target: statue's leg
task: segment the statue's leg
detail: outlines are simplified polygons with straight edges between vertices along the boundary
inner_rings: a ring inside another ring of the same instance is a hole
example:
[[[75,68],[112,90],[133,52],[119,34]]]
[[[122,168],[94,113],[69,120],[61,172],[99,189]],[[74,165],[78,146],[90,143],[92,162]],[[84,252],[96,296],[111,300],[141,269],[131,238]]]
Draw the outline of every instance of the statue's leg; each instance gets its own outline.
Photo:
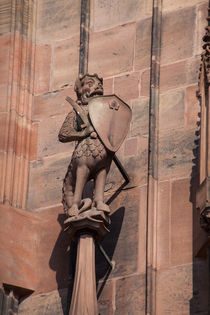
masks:
[[[82,195],[85,184],[86,183],[90,172],[88,167],[85,165],[81,165],[83,166],[78,166],[76,173],[76,183],[74,192],[73,201],[71,208],[68,210],[68,214],[71,216],[78,215],[79,211],[79,206],[81,202],[82,198]]]
[[[96,174],[95,181],[94,201],[94,203],[98,211],[99,210],[104,211],[109,213],[110,211],[109,207],[108,205],[104,203],[104,191],[107,174],[107,172],[106,168],[103,168]]]

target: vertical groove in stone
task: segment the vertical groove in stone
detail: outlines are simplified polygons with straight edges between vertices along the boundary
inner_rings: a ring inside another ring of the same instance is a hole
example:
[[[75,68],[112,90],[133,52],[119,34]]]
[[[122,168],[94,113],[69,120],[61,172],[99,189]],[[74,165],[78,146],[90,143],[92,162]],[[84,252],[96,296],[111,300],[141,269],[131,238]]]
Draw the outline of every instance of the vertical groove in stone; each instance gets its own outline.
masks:
[[[32,129],[32,119],[31,121],[34,78],[34,68],[35,50],[34,46],[35,34],[36,8],[36,1],[31,0],[27,1],[23,0],[22,1],[12,0],[11,17],[10,50],[8,89],[8,94],[6,114],[6,127],[4,131],[4,142],[3,155],[1,163],[3,172],[0,196],[0,202],[9,202],[13,207],[25,208],[26,204],[26,199],[28,179],[29,164],[30,140]]]
[[[80,30],[80,44],[79,63],[79,74],[81,74],[83,75],[88,72],[88,62],[89,42],[89,36],[90,16],[90,0],[81,0],[81,11]]]
[[[156,270],[156,240],[157,228],[156,219],[158,195],[158,155],[159,147],[158,149],[159,133],[159,104],[160,82],[160,67],[161,45],[161,34],[162,12],[162,0],[153,0],[152,30],[151,45],[151,60],[150,83],[149,125],[149,137],[148,176],[148,184],[147,207],[147,250],[146,291],[146,304],[145,314],[156,314],[156,309],[155,305],[156,303]]]

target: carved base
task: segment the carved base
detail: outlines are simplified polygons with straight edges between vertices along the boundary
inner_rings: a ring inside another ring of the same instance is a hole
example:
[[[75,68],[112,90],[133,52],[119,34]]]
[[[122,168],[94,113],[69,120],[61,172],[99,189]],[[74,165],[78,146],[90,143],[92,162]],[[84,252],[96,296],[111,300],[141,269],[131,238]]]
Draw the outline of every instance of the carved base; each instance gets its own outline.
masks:
[[[96,208],[92,208],[92,209],[86,211],[82,213],[77,216],[71,217],[65,220],[64,225],[65,223],[65,229],[69,234],[71,239],[75,241],[77,241],[80,236],[80,235],[87,234],[87,233],[93,235],[94,239],[97,241],[101,241],[104,237],[109,231],[110,223],[110,219],[108,215],[102,211],[97,210]]]

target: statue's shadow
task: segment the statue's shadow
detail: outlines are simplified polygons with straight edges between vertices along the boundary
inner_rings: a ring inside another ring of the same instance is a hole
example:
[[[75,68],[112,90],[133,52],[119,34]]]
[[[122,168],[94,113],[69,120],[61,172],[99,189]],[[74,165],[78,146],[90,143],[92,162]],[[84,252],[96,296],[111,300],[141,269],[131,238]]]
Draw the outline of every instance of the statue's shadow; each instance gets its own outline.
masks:
[[[69,236],[68,233],[64,232],[64,221],[66,218],[66,214],[59,214],[57,219],[62,228],[54,247],[49,261],[49,265],[52,270],[56,271],[56,278],[58,291],[60,296],[62,305],[63,313],[65,315],[69,314],[69,310],[70,306],[72,293],[73,289],[73,283],[76,265],[77,245],[75,242],[69,240]],[[101,244],[103,248],[111,261],[114,253],[118,240],[124,216],[125,208],[121,207],[110,216],[111,220],[111,226],[110,233],[107,234],[105,238]],[[100,251],[96,245],[96,274],[98,293],[98,297],[99,297],[111,272],[111,268]],[[112,197],[111,201],[114,199]]]

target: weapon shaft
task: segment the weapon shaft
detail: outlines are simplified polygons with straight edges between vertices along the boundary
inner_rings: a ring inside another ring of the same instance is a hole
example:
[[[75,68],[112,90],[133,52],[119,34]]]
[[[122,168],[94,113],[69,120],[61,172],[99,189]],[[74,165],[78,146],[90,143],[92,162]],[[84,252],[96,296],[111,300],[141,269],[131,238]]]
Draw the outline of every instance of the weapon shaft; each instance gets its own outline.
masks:
[[[71,105],[75,111],[82,120],[85,125],[88,126],[89,123],[87,115],[86,115],[81,107],[72,99],[68,96],[67,95],[66,99]]]

